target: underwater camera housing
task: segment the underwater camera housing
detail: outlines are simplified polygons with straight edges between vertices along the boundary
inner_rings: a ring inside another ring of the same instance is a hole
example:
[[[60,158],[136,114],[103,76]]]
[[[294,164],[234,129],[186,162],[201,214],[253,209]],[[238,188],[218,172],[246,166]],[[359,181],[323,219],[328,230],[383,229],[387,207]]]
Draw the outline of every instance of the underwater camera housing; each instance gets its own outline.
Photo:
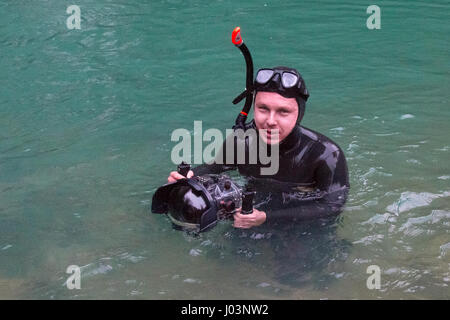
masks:
[[[181,179],[158,188],[153,197],[151,209],[153,213],[163,214],[167,214],[176,229],[200,232],[208,230],[215,226],[219,220],[231,218],[236,209],[242,206],[242,214],[251,213],[253,209],[253,192],[245,191],[235,183],[226,174],[207,174],[187,179]]]

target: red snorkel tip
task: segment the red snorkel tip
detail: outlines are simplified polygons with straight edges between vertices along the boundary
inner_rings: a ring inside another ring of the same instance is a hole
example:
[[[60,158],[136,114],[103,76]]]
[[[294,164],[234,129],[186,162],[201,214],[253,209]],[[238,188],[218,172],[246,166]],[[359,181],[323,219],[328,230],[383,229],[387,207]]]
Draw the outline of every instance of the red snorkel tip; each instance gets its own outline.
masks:
[[[243,43],[243,40],[240,33],[240,27],[236,27],[233,31],[232,34],[232,41],[234,45],[239,46]]]

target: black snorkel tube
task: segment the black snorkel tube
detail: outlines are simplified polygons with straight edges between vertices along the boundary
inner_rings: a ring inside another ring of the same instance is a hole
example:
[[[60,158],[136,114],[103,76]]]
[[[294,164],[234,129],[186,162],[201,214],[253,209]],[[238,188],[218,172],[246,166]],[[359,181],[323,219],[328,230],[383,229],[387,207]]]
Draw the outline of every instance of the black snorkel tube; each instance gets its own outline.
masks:
[[[246,63],[246,87],[244,91],[233,100],[233,104],[237,104],[245,98],[246,100],[244,106],[242,110],[239,114],[235,121],[235,125],[233,126],[233,130],[240,129],[245,130],[245,122],[252,105],[253,101],[253,63],[251,55],[240,34],[240,27],[236,27],[232,33],[232,41],[235,46],[239,48],[243,55],[245,59]]]

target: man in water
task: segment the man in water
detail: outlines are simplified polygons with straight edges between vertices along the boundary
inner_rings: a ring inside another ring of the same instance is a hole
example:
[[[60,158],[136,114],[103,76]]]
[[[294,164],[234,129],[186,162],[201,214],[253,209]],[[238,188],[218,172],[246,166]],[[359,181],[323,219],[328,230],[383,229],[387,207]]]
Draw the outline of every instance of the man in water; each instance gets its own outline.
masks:
[[[279,171],[269,177],[260,175],[261,164],[252,164],[226,163],[226,156],[222,154],[224,161],[201,165],[188,173],[187,178],[208,173],[217,174],[227,170],[238,169],[241,174],[247,176],[257,191],[257,196],[262,204],[250,214],[242,214],[240,207],[234,215],[234,227],[247,229],[271,222],[283,221],[291,223],[299,219],[307,219],[337,215],[345,202],[349,184],[347,164],[344,154],[339,146],[326,136],[301,126],[300,123],[304,115],[306,102],[309,96],[304,80],[296,69],[284,67],[278,67],[271,69],[259,69],[253,87],[255,93],[254,108],[254,119],[245,128],[254,128],[268,148],[272,145],[278,145],[279,153]],[[169,183],[185,177],[173,170],[168,178]]]

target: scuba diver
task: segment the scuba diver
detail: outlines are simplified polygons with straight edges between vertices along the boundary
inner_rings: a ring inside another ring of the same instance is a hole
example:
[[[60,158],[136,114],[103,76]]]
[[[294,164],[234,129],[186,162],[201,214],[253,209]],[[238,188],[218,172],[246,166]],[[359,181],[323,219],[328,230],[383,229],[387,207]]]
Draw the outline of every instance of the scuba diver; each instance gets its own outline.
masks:
[[[291,224],[307,219],[324,218],[336,216],[340,213],[346,200],[350,185],[346,160],[343,151],[337,144],[327,137],[301,125],[309,95],[304,79],[296,69],[287,67],[264,68],[258,71],[253,81],[253,66],[251,56],[240,35],[240,30],[236,27],[232,37],[233,43],[243,52],[247,65],[247,77],[246,90],[233,101],[234,105],[246,97],[245,106],[239,115],[233,129],[256,130],[259,136],[258,142],[245,141],[245,151],[247,158],[252,143],[257,143],[259,149],[261,139],[269,151],[277,144],[279,155],[279,165],[277,173],[268,176],[261,175],[260,168],[266,166],[258,159],[258,163],[238,163],[235,155],[231,162],[226,156],[225,141],[221,151],[212,163],[200,165],[184,175],[176,171],[171,172],[168,178],[169,184],[179,180],[207,174],[218,174],[230,170],[236,170],[248,180],[248,189],[255,191],[255,206],[251,212],[242,212],[242,208],[237,208],[233,211],[234,227],[246,229],[264,225],[283,223]],[[244,123],[252,104],[254,105],[254,116],[252,122]]]

